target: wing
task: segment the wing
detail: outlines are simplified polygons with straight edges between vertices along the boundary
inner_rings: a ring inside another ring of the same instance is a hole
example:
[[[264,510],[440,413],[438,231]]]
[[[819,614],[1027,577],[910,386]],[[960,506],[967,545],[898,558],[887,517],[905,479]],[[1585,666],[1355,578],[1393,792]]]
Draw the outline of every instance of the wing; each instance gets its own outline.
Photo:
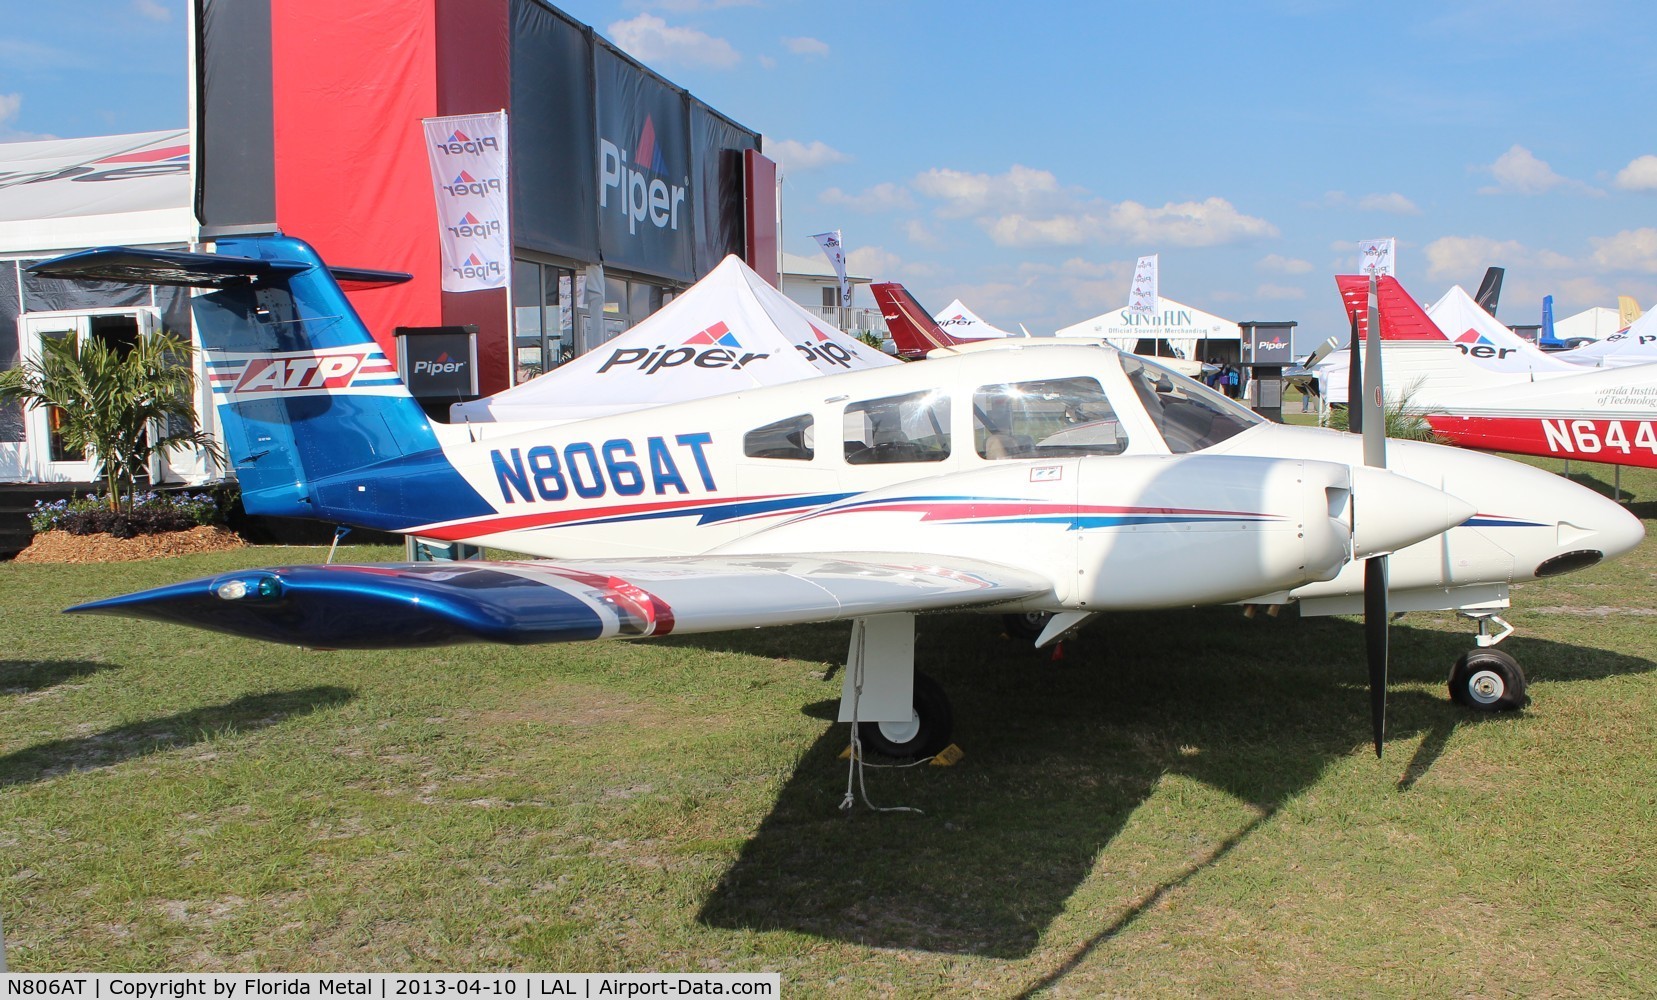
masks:
[[[694,556],[572,562],[395,563],[360,565],[316,565],[243,570],[79,605],[66,610],[143,618],[287,644],[321,648],[407,648],[480,641],[523,644],[653,636],[835,620],[875,614],[941,610],[995,604],[1049,594],[1053,583],[1041,575],[978,560],[886,553],[801,553],[772,556]]]

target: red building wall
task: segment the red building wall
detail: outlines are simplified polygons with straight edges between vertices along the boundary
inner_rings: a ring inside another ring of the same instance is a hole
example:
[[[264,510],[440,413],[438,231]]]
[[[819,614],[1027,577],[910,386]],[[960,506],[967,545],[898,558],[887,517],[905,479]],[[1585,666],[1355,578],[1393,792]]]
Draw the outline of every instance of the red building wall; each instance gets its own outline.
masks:
[[[271,6],[272,97],[276,220],[283,231],[309,241],[331,264],[408,271],[415,279],[401,286],[352,292],[351,300],[380,345],[395,357],[394,327],[475,323],[479,328],[479,382],[485,395],[508,387],[510,374],[506,290],[442,293],[436,212],[420,119],[437,115],[495,111],[509,104],[508,0],[385,0],[360,7],[331,0],[281,0]]]

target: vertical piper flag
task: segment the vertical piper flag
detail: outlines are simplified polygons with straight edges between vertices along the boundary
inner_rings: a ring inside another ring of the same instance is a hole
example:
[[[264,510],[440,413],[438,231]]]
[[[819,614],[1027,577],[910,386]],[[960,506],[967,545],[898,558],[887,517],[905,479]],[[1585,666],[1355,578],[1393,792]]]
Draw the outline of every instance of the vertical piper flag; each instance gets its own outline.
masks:
[[[496,113],[450,116],[422,120],[437,205],[444,291],[457,292],[506,287],[510,274],[512,246],[509,229],[507,123],[505,110]]]
[[[1361,254],[1360,273],[1366,275],[1395,275],[1395,238],[1360,241],[1359,246]]]
[[[1131,287],[1128,312],[1144,316],[1155,316],[1159,310],[1158,279],[1158,255],[1153,255],[1138,257]]]
[[[819,244],[825,254],[833,265],[839,281],[840,295],[840,303],[843,308],[849,308],[851,304],[850,288],[847,277],[845,257],[841,237],[841,230],[817,234],[813,237]]]

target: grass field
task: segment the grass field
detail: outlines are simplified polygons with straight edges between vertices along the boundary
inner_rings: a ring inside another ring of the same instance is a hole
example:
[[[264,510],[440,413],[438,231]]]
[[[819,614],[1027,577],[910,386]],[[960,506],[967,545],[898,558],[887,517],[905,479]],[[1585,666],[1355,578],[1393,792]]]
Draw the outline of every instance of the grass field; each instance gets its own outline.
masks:
[[[1113,616],[1085,631],[1059,662],[1004,638],[994,617],[923,617],[919,663],[951,691],[965,760],[953,767],[869,771],[874,803],[919,807],[925,814],[844,812],[846,727],[832,723],[848,629],[844,624],[626,643],[527,648],[467,647],[408,653],[312,653],[133,621],[57,614],[76,602],[235,567],[321,560],[324,550],[273,549],[113,566],[0,566],[0,908],[12,970],[780,970],[787,995],[1646,996],[1657,994],[1656,540],[1628,557],[1583,573],[1515,588],[1509,651],[1526,666],[1534,702],[1523,714],[1476,718],[1448,703],[1443,682],[1450,663],[1471,645],[1469,624],[1447,615],[1409,615],[1395,629],[1391,731],[1383,762],[1369,748],[1360,627],[1354,619],[1243,619],[1237,608]],[[1657,474],[1627,472],[1622,485],[1649,526],[1657,515]],[[357,550],[350,560],[397,558],[398,549]]]

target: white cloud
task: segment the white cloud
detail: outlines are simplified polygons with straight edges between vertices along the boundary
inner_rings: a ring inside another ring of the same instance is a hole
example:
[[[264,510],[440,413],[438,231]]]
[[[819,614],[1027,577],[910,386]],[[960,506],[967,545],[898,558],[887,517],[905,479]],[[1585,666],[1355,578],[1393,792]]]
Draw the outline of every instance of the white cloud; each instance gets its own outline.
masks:
[[[761,0],[654,0],[641,6],[676,13],[694,13],[736,7],[753,7],[761,5]]]
[[[858,194],[849,194],[836,187],[832,187],[822,192],[818,199],[824,204],[844,206],[854,211],[866,213],[885,212],[914,208],[914,201],[906,188],[888,181],[874,186]]]
[[[1398,192],[1384,194],[1371,194],[1360,197],[1356,206],[1362,210],[1404,215],[1421,215],[1421,211],[1410,199]]]
[[[172,9],[157,0],[133,0],[133,8],[142,18],[162,23],[171,22],[173,15]]]
[[[1567,256],[1546,249],[1533,249],[1513,240],[1501,241],[1486,237],[1458,237],[1444,237],[1427,244],[1423,252],[1428,261],[1428,274],[1430,278],[1463,281],[1475,280],[1490,266],[1552,271],[1569,271],[1577,268],[1577,263]],[[1352,269],[1356,269],[1356,254],[1354,250]]]
[[[778,64],[776,58],[766,55],[759,55],[757,60],[761,67],[766,70],[774,70]]]
[[[1636,158],[1616,174],[1615,183],[1618,188],[1631,191],[1657,191],[1657,156],[1646,154]]]
[[[53,134],[24,132],[11,128],[11,122],[20,112],[23,102],[23,96],[19,93],[0,93],[0,142],[22,142],[55,138]]]
[[[1592,258],[1595,264],[1604,269],[1648,273],[1657,273],[1657,228],[1646,227],[1634,230],[1626,230],[1609,237],[1590,238],[1590,242],[1594,247]]]
[[[904,223],[905,235],[910,242],[929,249],[937,249],[945,245],[945,241],[928,226],[924,221],[911,218]]]
[[[809,37],[789,37],[782,40],[785,47],[793,54],[805,56],[826,56],[830,54],[830,47],[825,43],[817,39]]]
[[[879,246],[853,249],[847,253],[847,266],[850,273],[867,275],[879,281],[891,280],[903,265],[903,259]]]
[[[721,69],[734,67],[742,58],[729,42],[692,28],[672,26],[658,16],[646,13],[629,20],[613,22],[608,28],[610,38],[631,56],[647,64],[697,66]]]
[[[1256,268],[1266,272],[1290,275],[1305,274],[1311,272],[1315,267],[1309,262],[1304,260],[1284,257],[1278,254],[1270,254],[1256,262]]]
[[[1277,228],[1265,220],[1244,215],[1223,198],[1212,197],[1200,202],[1168,203],[1157,209],[1134,202],[1108,203],[1079,188],[1064,186],[1052,172],[1014,164],[1006,173],[995,175],[936,168],[915,176],[911,186],[922,195],[941,202],[935,213],[943,219],[973,217],[997,245],[1010,247],[1073,246],[1102,242],[1192,247],[1218,245],[1256,237],[1278,235]]]
[[[1479,194],[1513,194],[1536,195],[1560,187],[1596,194],[1601,193],[1585,183],[1567,178],[1554,171],[1551,166],[1523,146],[1516,144],[1489,165],[1473,168],[1480,172],[1489,172],[1496,181],[1495,185],[1478,188]]]
[[[1256,298],[1264,300],[1301,300],[1306,298],[1306,293],[1303,288],[1266,283],[1256,287],[1254,294]]]
[[[1065,201],[1078,197],[1075,193],[1066,194],[1053,173],[1015,164],[1006,173],[998,175],[976,174],[944,168],[935,168],[918,175],[912,183],[923,195],[945,202],[937,214],[946,218],[958,218],[979,215],[993,209],[1011,209],[1015,211],[1058,207]]]
[[[765,155],[781,164],[785,171],[808,171],[835,164],[850,162],[852,157],[831,147],[819,140],[804,143],[791,139],[772,141],[767,136],[762,145]]]
[[[1211,197],[1200,202],[1169,203],[1155,209],[1133,202],[1123,202],[1111,207],[1107,224],[1112,235],[1129,242],[1190,247],[1214,246],[1256,238],[1278,236],[1279,230],[1266,220],[1242,214],[1224,198]]]
[[[1098,220],[1090,216],[1056,216],[1044,218],[1031,218],[1021,214],[1015,213],[979,220],[994,244],[1004,247],[1076,246],[1087,242],[1098,229]]]
[[[1421,211],[1411,199],[1397,192],[1383,194],[1375,193],[1354,197],[1348,195],[1343,191],[1331,191],[1326,193],[1321,203],[1324,207],[1341,208],[1353,208],[1357,210],[1405,215],[1421,215]]]

